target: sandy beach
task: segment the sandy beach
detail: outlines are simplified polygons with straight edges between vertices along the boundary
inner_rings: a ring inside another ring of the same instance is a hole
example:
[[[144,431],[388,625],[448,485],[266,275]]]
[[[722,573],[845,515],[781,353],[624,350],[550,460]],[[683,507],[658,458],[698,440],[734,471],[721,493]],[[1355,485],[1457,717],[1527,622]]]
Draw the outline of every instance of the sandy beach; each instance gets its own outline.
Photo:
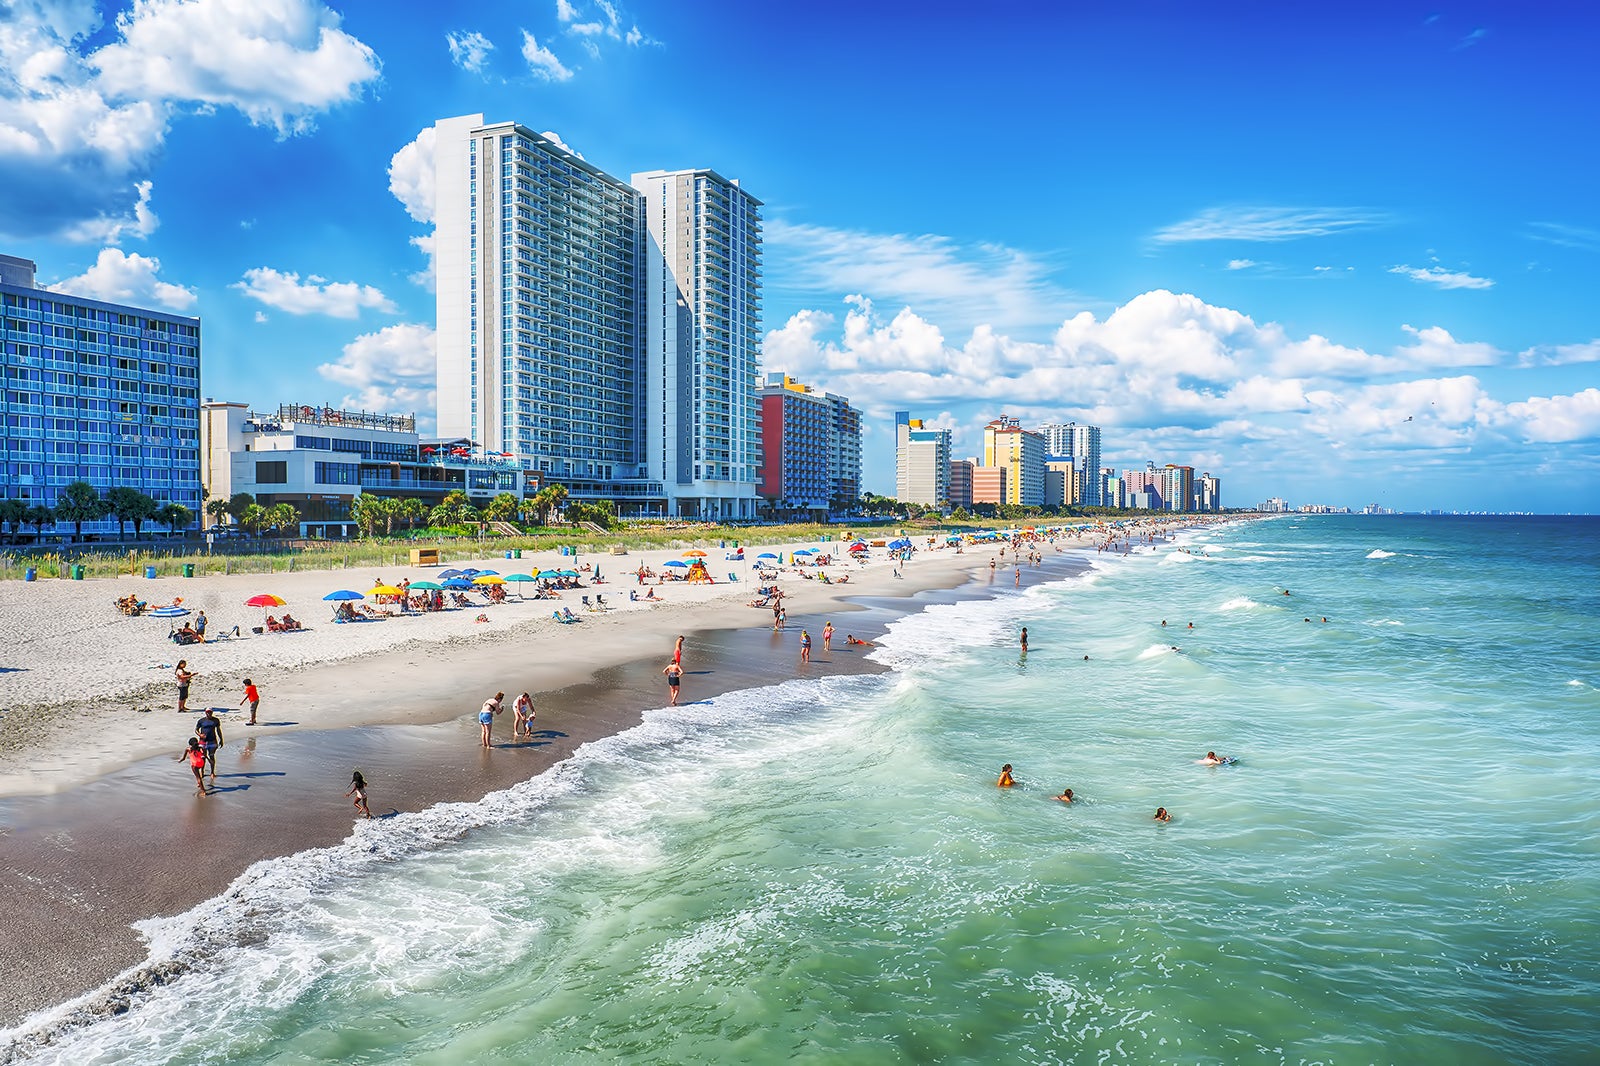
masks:
[[[668,699],[662,671],[677,635],[685,635],[683,700],[692,701],[796,677],[879,669],[861,650],[844,646],[847,632],[870,638],[941,590],[1013,584],[1012,570],[990,570],[999,545],[923,549],[901,566],[877,548],[866,562],[827,566],[832,584],[815,579],[816,568],[787,566],[778,571],[788,627],[774,633],[771,610],[753,608],[755,555],[768,550],[790,560],[800,545],[747,550],[748,562],[707,559],[717,584],[636,584],[641,565],[660,573],[681,551],[594,557],[607,579],[552,601],[533,599],[366,623],[334,625],[327,592],[430,577],[429,570],[352,571],[0,585],[0,609],[29,621],[0,655],[0,887],[15,901],[0,948],[0,1025],[102,985],[146,957],[142,938],[129,926],[140,918],[180,912],[220,893],[253,863],[343,840],[351,834],[352,811],[342,796],[355,765],[367,776],[374,816],[478,797],[548,770],[583,743],[630,728]],[[215,792],[198,797],[186,766],[175,758],[193,729],[196,713],[178,715],[172,665],[182,657],[196,673],[190,708],[214,707],[226,731]],[[120,615],[113,602],[130,591],[155,604],[173,601],[207,612],[211,634],[240,627],[240,637],[180,648],[167,639],[169,621]],[[495,724],[493,750],[478,745],[476,710],[495,691],[532,693],[539,713],[535,737],[513,741],[510,710]],[[1087,568],[1096,536],[1086,530],[1043,549],[1042,565],[1021,568],[1024,586]],[[242,602],[263,591],[280,595],[309,631],[253,634],[264,612]],[[260,724],[251,729],[239,704],[247,675],[261,690]],[[105,1010],[153,978],[143,970],[125,975],[126,987],[89,1009]],[[815,646],[812,664],[799,663],[800,630],[809,630]],[[599,592],[615,610],[586,613],[581,597]],[[571,607],[584,621],[564,626],[550,618],[555,607]],[[520,572],[559,565],[553,556],[521,560]],[[508,572],[517,561],[495,557],[469,565]],[[835,630],[832,652],[822,649],[822,625],[831,620]],[[629,602],[653,587],[663,602]]]

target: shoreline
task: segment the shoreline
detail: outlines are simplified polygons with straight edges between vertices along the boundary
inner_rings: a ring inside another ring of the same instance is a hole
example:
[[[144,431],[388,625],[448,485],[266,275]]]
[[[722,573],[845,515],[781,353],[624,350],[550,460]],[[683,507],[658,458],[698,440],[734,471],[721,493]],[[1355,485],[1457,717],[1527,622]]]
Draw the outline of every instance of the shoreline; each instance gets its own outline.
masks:
[[[116,981],[113,997],[137,994],[149,948],[131,923],[157,914],[179,914],[222,893],[252,864],[350,839],[352,813],[342,805],[350,765],[360,765],[372,784],[373,815],[483,799],[485,795],[543,774],[585,743],[626,731],[667,700],[657,665],[669,655],[671,625],[655,624],[629,636],[616,629],[603,663],[524,664],[527,676],[553,677],[549,686],[533,683],[542,736],[502,752],[511,722],[496,722],[496,751],[486,752],[476,745],[476,723],[460,706],[486,696],[447,670],[409,692],[376,721],[344,721],[336,712],[326,724],[232,731],[219,766],[224,791],[200,800],[183,768],[164,757],[125,760],[117,767],[95,765],[85,781],[68,789],[0,800],[0,881],[18,901],[10,924],[15,937],[0,964],[0,1025],[43,1021],[51,1008]],[[806,581],[785,600],[795,609],[787,634],[771,633],[761,614],[737,601],[686,617],[685,696],[696,700],[802,677],[794,650],[800,627],[818,631],[825,615],[858,615],[836,627],[835,650],[824,657],[819,636],[811,676],[882,671],[877,664],[841,647],[851,625],[873,640],[888,624],[933,602],[989,595],[979,586],[992,551],[926,553],[945,565],[909,567],[907,580],[826,586]],[[319,664],[296,675],[295,684],[338,707],[371,701],[372,685],[359,676],[380,664],[437,665],[441,651],[403,645],[373,659]],[[1095,554],[1081,542],[1037,568],[1024,568],[1025,586],[1087,571]],[[507,638],[464,649],[466,656],[504,668]],[[211,862],[195,863],[192,844],[197,837],[221,851]],[[275,794],[271,803],[237,803],[263,794]],[[675,623],[683,612],[655,616]],[[188,725],[169,711],[159,718]]]

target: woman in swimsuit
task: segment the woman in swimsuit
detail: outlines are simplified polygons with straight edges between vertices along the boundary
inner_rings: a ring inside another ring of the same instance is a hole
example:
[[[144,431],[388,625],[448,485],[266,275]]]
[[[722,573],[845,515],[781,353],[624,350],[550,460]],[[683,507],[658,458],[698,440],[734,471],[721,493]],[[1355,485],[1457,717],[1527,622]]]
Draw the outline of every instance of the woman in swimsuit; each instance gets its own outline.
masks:
[[[677,661],[669,662],[663,671],[669,684],[670,700],[670,705],[677,706],[679,697],[681,677],[683,673],[681,666]]]
[[[179,660],[175,667],[174,676],[177,684],[178,712],[183,713],[187,711],[187,700],[189,692],[190,684],[195,674],[187,669],[186,660]]]
[[[1158,822],[1166,823],[1171,821],[1171,816],[1164,806],[1157,809],[1153,819]]]
[[[491,735],[493,720],[502,710],[503,692],[497,692],[493,698],[485,701],[479,713],[479,721],[481,729],[481,742],[484,749],[492,748]]]
[[[801,648],[800,663],[809,663],[812,642],[808,631],[802,629],[801,640]]]
[[[1004,764],[997,783],[998,787],[1005,788],[1013,787],[1015,783],[1012,772],[1012,764]]]
[[[526,734],[530,739],[533,735],[532,726],[535,716],[535,709],[529,693],[525,692],[516,699],[513,707],[515,715],[513,738]]]

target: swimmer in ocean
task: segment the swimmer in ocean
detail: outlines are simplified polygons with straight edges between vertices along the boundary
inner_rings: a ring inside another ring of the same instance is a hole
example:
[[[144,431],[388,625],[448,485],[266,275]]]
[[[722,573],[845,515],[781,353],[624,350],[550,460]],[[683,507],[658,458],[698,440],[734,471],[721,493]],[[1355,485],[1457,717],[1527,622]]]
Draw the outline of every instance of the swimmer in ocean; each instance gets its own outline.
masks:
[[[1233,761],[1231,757],[1220,757],[1213,751],[1208,751],[1203,759],[1196,760],[1197,764],[1208,766],[1226,765]]]
[[[1165,807],[1159,807],[1154,816],[1154,820],[1158,822],[1166,823],[1171,821],[1171,816]]]
[[[852,635],[847,634],[846,641],[847,646],[858,646],[873,647],[875,646],[873,642],[868,641],[857,638]]]
[[[1005,788],[1013,787],[1015,783],[1012,772],[1012,764],[1004,764],[997,783],[998,787]]]
[[[1062,793],[1052,798],[1065,803],[1070,804],[1074,799],[1074,794],[1072,788],[1064,788]]]

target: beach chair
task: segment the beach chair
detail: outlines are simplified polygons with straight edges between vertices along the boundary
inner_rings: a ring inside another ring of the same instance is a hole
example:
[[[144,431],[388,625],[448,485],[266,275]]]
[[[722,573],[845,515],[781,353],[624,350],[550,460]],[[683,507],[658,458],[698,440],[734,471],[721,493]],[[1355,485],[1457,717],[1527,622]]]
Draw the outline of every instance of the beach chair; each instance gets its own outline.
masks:
[[[728,577],[728,581],[731,583],[737,583],[739,580],[736,574],[732,572],[729,572]]]
[[[594,610],[594,606],[591,602],[590,598],[587,594],[582,597],[582,603],[586,611],[590,611]]]
[[[573,613],[570,608],[562,608],[562,620],[565,622],[577,622],[581,621],[580,617]]]
[[[595,598],[596,610],[603,612],[607,610],[607,606],[602,595],[596,593]]]

